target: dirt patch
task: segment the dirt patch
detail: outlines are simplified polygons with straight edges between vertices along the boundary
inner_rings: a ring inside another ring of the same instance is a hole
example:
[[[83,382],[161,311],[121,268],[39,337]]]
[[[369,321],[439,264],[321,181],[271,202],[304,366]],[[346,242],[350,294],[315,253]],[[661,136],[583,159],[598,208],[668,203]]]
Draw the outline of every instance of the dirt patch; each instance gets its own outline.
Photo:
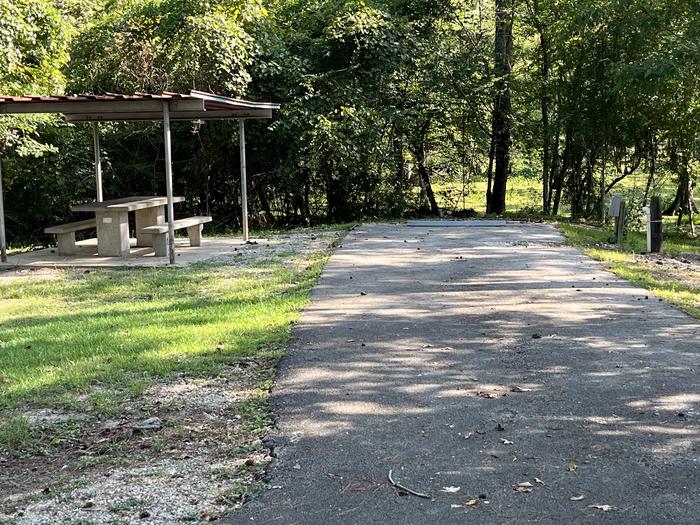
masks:
[[[5,267],[0,269],[0,278],[6,282],[13,280],[32,278],[30,279],[43,278],[48,279],[53,278],[61,274],[60,270],[45,268],[39,268],[35,269]]]
[[[635,262],[644,266],[658,279],[666,281],[673,281],[680,282],[695,287],[700,288],[700,256],[692,254],[684,254],[676,258],[674,258],[661,254],[635,255]]]
[[[54,409],[37,409],[27,412],[32,429],[41,434],[32,457],[4,457],[0,463],[1,524],[105,523],[167,523],[213,519],[236,507],[255,486],[260,473],[269,459],[267,451],[260,442],[267,416],[265,407],[255,401],[254,392],[259,383],[271,375],[272,361],[248,361],[229,365],[216,379],[183,377],[152,385],[139,397],[125,401],[113,418],[92,418]]]

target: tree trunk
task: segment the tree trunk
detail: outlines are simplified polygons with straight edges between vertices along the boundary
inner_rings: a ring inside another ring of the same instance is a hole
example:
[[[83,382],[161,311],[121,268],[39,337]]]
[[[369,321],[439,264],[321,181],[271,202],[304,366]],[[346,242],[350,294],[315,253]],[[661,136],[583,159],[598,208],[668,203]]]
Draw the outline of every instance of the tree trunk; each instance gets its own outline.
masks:
[[[495,168],[493,182],[493,190],[488,208],[490,212],[499,214],[505,212],[505,202],[507,182],[509,167],[509,157],[511,141],[511,109],[510,76],[512,68],[513,18],[514,0],[495,0],[495,12],[496,20],[494,54],[494,73],[497,79],[493,113],[493,128]]]
[[[653,133],[651,134],[649,145],[649,172],[647,180],[643,199],[643,203],[646,205],[648,202],[649,195],[651,188],[653,182],[655,178],[656,168],[657,146]]]
[[[550,110],[551,98],[549,89],[552,68],[549,41],[545,28],[541,22],[537,19],[538,30],[540,38],[541,61],[541,65],[540,69],[542,86],[540,96],[542,132],[542,195],[543,213],[549,214],[551,207],[550,172],[551,166],[551,151],[552,133],[550,121]],[[539,4],[538,0],[534,0],[533,5],[534,13],[536,17],[539,15]]]
[[[602,162],[601,176],[600,181],[599,187],[600,209],[600,220],[601,224],[606,225],[607,212],[605,204],[606,190],[605,192],[606,184],[606,177],[607,155],[607,146],[604,146],[604,152]]]
[[[426,160],[424,143],[422,141],[421,144],[415,149],[414,154],[419,175],[424,187],[430,206],[432,214],[438,216],[441,214],[432,188],[430,177],[426,164]]]
[[[571,151],[573,139],[572,138],[572,133],[570,129],[565,129],[565,145],[564,147],[562,164],[556,173],[553,182],[553,189],[554,193],[552,209],[552,214],[556,216],[559,212],[559,208],[561,200],[563,186],[571,155]]]
[[[424,189],[430,205],[431,213],[436,216],[440,216],[440,210],[433,191],[429,172],[426,163],[426,140],[432,121],[429,119],[420,126],[418,131],[418,135],[415,139],[413,146],[409,148],[415,159],[421,184]]]
[[[489,157],[487,173],[487,180],[486,203],[486,213],[490,213],[490,208],[492,192],[493,176],[494,154],[495,144],[493,138],[491,136],[489,151]]]

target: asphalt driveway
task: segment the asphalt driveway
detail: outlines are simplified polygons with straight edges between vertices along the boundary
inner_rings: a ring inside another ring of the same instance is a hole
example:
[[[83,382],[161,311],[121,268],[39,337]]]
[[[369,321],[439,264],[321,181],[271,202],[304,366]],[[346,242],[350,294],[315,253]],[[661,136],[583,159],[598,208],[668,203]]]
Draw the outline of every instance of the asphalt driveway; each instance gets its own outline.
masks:
[[[331,259],[295,332],[288,355],[283,361],[271,402],[278,422],[269,442],[277,458],[269,468],[269,490],[260,493],[229,518],[230,523],[310,524],[545,523],[698,523],[700,508],[699,415],[700,322],[618,278],[576,250],[560,245],[561,238],[553,227],[540,225],[469,228],[420,228],[383,224],[362,226],[351,233]],[[394,482],[429,498],[412,495],[388,481],[389,470]]]

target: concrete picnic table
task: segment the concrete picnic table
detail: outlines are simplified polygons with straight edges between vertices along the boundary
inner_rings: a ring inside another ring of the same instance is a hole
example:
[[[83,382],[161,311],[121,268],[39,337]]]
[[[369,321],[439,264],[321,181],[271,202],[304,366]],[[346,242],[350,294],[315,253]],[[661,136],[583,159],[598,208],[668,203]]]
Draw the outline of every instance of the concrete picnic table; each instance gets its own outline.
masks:
[[[135,212],[137,246],[152,246],[152,235],[140,233],[144,227],[165,223],[165,208],[167,204],[167,197],[161,196],[136,196],[97,202],[87,203],[71,207],[72,212],[95,212],[96,221],[98,252],[99,256],[109,256],[128,257],[130,252],[128,212]],[[173,202],[183,202],[185,197],[173,197]]]

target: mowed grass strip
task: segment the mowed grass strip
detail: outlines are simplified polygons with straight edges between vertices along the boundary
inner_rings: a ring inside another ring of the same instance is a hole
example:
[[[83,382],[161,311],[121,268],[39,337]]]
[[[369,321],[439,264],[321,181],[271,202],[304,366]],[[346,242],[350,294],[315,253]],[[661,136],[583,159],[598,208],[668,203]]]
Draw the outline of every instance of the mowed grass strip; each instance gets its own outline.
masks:
[[[163,268],[89,272],[68,271],[45,277],[0,278],[0,414],[6,421],[20,404],[47,406],[64,403],[80,408],[82,394],[93,392],[95,385],[104,386],[114,393],[136,394],[152,380],[182,373],[195,376],[215,375],[222,365],[238,359],[254,356],[271,357],[269,348],[279,348],[286,340],[330,252],[325,248],[294,262],[292,258],[276,257],[258,262],[247,268],[239,268],[225,263],[202,263],[183,268]]]
[[[668,264],[659,265],[655,258],[646,259],[636,255],[646,250],[646,237],[644,233],[630,232],[622,246],[618,247],[608,242],[612,236],[611,229],[571,224],[558,224],[567,239],[568,244],[581,249],[590,256],[606,265],[614,273],[640,287],[644,288],[695,317],[700,318],[700,271],[697,264],[692,268],[668,270]],[[663,247],[666,255],[683,259],[684,254],[700,255],[700,240],[692,238],[681,232],[666,231]]]

